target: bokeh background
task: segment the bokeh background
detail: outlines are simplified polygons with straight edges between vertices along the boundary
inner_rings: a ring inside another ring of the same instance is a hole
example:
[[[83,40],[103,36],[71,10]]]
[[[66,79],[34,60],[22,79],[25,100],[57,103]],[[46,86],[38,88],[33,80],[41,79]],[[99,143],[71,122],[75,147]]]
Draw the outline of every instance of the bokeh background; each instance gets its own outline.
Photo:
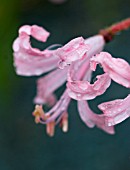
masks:
[[[0,0],[0,170],[67,170],[130,170],[130,120],[125,121],[116,127],[116,133],[113,137],[96,128],[90,129],[83,124],[80,119],[77,111],[76,102],[72,102],[69,108],[69,131],[67,134],[63,134],[59,128],[56,129],[56,133],[53,138],[49,138],[45,133],[45,127],[41,125],[36,125],[33,120],[32,113],[34,106],[32,101],[36,93],[36,77],[29,77],[31,78],[17,76],[13,67],[12,44],[13,40],[17,37],[18,28],[22,25],[27,24],[37,24],[44,27],[51,32],[51,36],[45,45],[35,42],[34,45],[38,46],[42,49],[49,45],[57,43],[63,44],[75,37],[79,36],[88,37],[92,35],[97,34],[98,30],[130,16],[130,0],[111,0],[107,1],[101,0],[69,0],[62,4],[58,5],[45,0],[28,0],[24,1],[20,0]],[[126,59],[130,64],[130,30],[124,32],[120,35],[115,37],[113,41],[106,46],[105,50],[111,52],[115,57],[119,56]],[[126,97],[130,90],[126,89],[119,85],[112,83],[112,85],[105,94],[90,102],[90,106],[95,112],[100,113],[96,106],[101,102]],[[58,96],[62,93],[64,87],[57,91]]]

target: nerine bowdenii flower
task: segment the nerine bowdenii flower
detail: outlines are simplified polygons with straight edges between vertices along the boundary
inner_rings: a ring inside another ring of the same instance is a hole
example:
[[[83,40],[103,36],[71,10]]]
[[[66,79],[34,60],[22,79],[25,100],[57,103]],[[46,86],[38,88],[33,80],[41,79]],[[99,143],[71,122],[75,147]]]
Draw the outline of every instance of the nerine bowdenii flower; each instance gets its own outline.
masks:
[[[44,73],[50,72],[37,80],[37,94],[34,101],[37,104],[33,113],[35,117],[35,123],[47,124],[47,132],[50,136],[54,136],[54,129],[56,124],[60,124],[60,125],[65,133],[68,129],[68,108],[69,104],[72,99],[78,100],[78,106],[79,114],[81,118],[86,125],[91,128],[96,126],[111,134],[115,133],[113,125],[118,123],[129,117],[129,113],[128,102],[129,97],[123,100],[116,100],[111,102],[107,102],[99,105],[99,109],[104,113],[100,115],[96,114],[90,109],[86,100],[90,100],[104,93],[111,84],[111,79],[120,84],[128,88],[130,87],[130,78],[129,74],[130,68],[128,63],[121,59],[117,59],[113,58],[109,53],[101,52],[105,44],[104,37],[101,35],[97,35],[90,38],[85,39],[81,37],[76,38],[67,43],[65,46],[61,47],[56,50],[51,50],[48,48],[42,51],[38,49],[31,46],[30,35],[40,41],[45,42],[50,34],[50,33],[41,27],[35,25],[31,26],[27,25],[20,28],[18,37],[15,41],[13,45],[14,55],[14,65],[15,65],[17,74],[27,76],[31,76],[35,75],[38,76]],[[95,71],[97,64],[101,64],[105,73],[97,76],[97,80],[92,84],[90,83],[92,71]],[[63,94],[58,101],[58,103],[54,93],[58,88],[66,82],[67,80],[66,88]],[[42,106],[44,104],[48,104],[53,107],[48,112],[44,113]],[[119,106],[117,111],[116,109],[115,102],[118,106],[122,102],[126,107]]]

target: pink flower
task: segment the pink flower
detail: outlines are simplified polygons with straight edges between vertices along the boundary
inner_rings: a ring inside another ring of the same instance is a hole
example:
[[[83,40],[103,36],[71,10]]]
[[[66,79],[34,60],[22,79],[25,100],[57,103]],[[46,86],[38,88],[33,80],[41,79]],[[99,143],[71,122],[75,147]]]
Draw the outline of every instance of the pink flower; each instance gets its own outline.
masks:
[[[90,83],[91,78],[90,59],[92,56],[102,51],[105,44],[103,36],[99,35],[89,38],[85,40],[81,37],[72,40],[64,46],[56,50],[52,50],[46,49],[43,51],[31,47],[30,40],[30,36],[32,36],[38,40],[44,42],[46,41],[49,34],[46,30],[40,27],[36,26],[22,26],[19,31],[19,37],[15,41],[13,45],[14,53],[14,61],[16,69],[17,74],[23,75],[27,76],[40,75],[46,72],[53,70],[53,71],[43,77],[38,79],[37,84],[37,94],[34,100],[35,103],[40,104],[44,104],[55,105],[48,112],[44,113],[41,105],[36,105],[35,111],[32,113],[35,117],[35,123],[47,124],[47,132],[50,136],[54,136],[54,129],[56,124],[60,123],[61,127],[65,133],[68,129],[68,107],[71,100],[71,97],[74,98],[71,91],[75,90],[75,94],[76,98],[81,99],[88,100],[92,99],[101,94],[109,87],[110,83],[110,79],[107,73],[101,76],[98,76],[98,80],[92,85]],[[93,125],[92,127],[96,126],[111,134],[115,133],[114,132],[113,127],[109,127],[105,125],[105,117],[94,114],[89,108],[85,101],[78,102],[78,106],[81,118],[84,122],[87,121],[91,121]],[[67,88],[62,95],[56,104],[56,98],[53,92],[66,82],[66,79],[68,79]],[[63,66],[67,66],[63,69],[59,69],[58,66]],[[85,112],[86,107],[89,113]],[[78,95],[82,93],[82,98]],[[90,90],[88,92],[86,88]],[[91,126],[88,124],[89,128]]]
[[[129,117],[130,117],[130,106],[129,108],[130,100],[130,95],[129,95],[124,99],[119,99],[108,102],[103,103],[99,105],[98,104],[99,109],[103,112],[105,117],[105,121],[106,125],[111,126],[115,125],[123,121]]]
[[[37,84],[37,94],[34,100],[35,103],[41,105],[36,105],[35,110],[33,113],[36,123],[46,124],[46,130],[49,135],[52,136],[54,135],[55,125],[59,123],[65,133],[68,129],[68,110],[69,104],[72,98],[78,101],[78,106],[79,114],[81,118],[86,125],[91,128],[96,126],[111,134],[114,134],[114,125],[121,122],[130,116],[130,111],[129,107],[130,95],[124,99],[119,99],[112,101],[103,103],[98,106],[103,113],[99,115],[95,114],[89,107],[87,102],[84,100],[90,100],[104,93],[111,84],[111,79],[116,82],[130,89],[130,66],[125,60],[117,58],[113,58],[110,54],[105,52],[101,52],[106,42],[111,41],[114,35],[123,30],[130,28],[130,18],[129,18],[104,29],[99,32],[100,35],[94,36],[85,40],[81,37],[76,38],[72,40],[62,47],[55,50],[51,50],[48,48],[42,51],[38,49],[31,46],[30,39],[30,35],[39,41],[46,42],[48,37],[51,34],[43,28],[35,25],[31,26],[27,25],[24,26],[19,29],[19,34],[18,38],[14,42],[13,46],[14,54],[14,65],[15,65],[17,74],[27,76],[40,75],[47,72],[50,72],[43,77],[38,79]],[[97,80],[92,84],[90,84],[92,71],[95,71],[97,64],[101,65],[105,73],[97,76]],[[57,102],[56,97],[54,94],[55,90],[59,88],[63,84],[67,81],[67,86],[63,94]],[[47,103],[50,105],[54,105],[46,114],[43,110],[42,105]],[[65,0],[60,1],[52,0],[59,3],[65,1]]]
[[[68,85],[67,88],[56,104],[52,108],[52,109],[45,113],[44,112],[45,119],[40,113],[44,113],[43,112],[43,108],[42,110],[41,106],[37,106],[33,114],[35,118],[36,123],[38,123],[37,118],[41,124],[46,124],[47,126],[46,130],[48,135],[52,136],[54,135],[54,131],[55,125],[59,123],[65,133],[68,129],[68,107],[71,100],[71,99],[68,92]],[[73,74],[73,78],[82,79],[90,81],[91,77],[91,72],[89,62],[89,58],[90,60],[91,56],[101,51],[104,45],[104,41],[102,36],[96,36],[86,40],[85,42],[91,46],[91,49],[83,59],[75,61],[72,62],[70,68],[69,66],[69,70],[73,71],[71,73]],[[89,117],[87,121],[92,121],[94,127],[95,125],[108,133],[112,134],[114,133],[114,129],[113,127],[109,127],[105,125],[105,117],[101,116],[95,114],[91,111],[86,102],[86,107],[88,108],[89,112],[85,112],[85,110],[82,102],[81,100],[81,105],[79,101],[78,105],[81,118],[84,122],[84,119],[82,119],[82,115],[84,115],[84,117]],[[43,81],[42,80],[39,84],[38,96],[43,96],[42,94],[46,93],[44,83],[43,85],[44,79],[46,83],[46,80],[44,76]],[[53,77],[51,81],[51,76],[50,79],[48,74],[47,77],[47,87],[49,82],[50,86],[53,90],[53,86],[58,86],[57,85],[57,83],[59,79],[56,77],[59,77],[55,75],[55,83],[53,83]],[[68,70],[68,66],[62,70],[61,71],[65,70],[66,71]],[[60,76],[59,74],[60,80],[64,77],[62,75]],[[68,75],[68,80],[70,80],[69,77]],[[90,94],[90,99],[92,98]],[[40,107],[40,111],[41,112],[38,111]],[[52,75],[54,78],[53,74],[52,72]],[[46,91],[50,91],[49,89]],[[39,114],[35,114],[38,112]],[[88,127],[90,127],[89,124]],[[82,112],[83,109],[83,114]]]

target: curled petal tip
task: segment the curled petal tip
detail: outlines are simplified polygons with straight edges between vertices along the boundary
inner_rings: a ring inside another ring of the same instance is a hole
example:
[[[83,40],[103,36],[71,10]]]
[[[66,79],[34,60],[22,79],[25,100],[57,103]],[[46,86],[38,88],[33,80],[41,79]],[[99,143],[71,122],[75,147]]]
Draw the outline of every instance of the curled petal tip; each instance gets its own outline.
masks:
[[[98,96],[104,93],[110,85],[111,84],[111,80],[107,73],[106,73],[104,74],[103,74],[99,76],[97,76],[97,78],[96,82],[93,83],[95,84],[91,84],[87,81],[78,81],[68,82],[67,85],[68,89],[68,93],[70,97],[76,100],[89,100],[93,99]]]
[[[31,35],[35,38],[40,41],[45,42],[50,34],[50,33],[43,28],[39,26],[35,25],[29,26],[31,25],[26,25],[22,26],[19,30],[19,35],[29,35],[30,36]]]
[[[54,69],[55,68],[57,68],[57,64],[59,60],[59,58],[54,56],[54,51],[56,50],[48,50],[46,49],[42,51],[37,48],[33,48],[30,41],[30,35],[39,41],[46,42],[48,37],[51,34],[43,28],[35,25],[31,26],[27,25],[24,26],[22,26],[19,30],[19,35],[16,39],[13,44],[13,48],[14,54],[13,52],[14,58],[14,65],[16,68],[17,75],[18,74],[24,76],[40,75],[44,73]]]
[[[49,37],[50,33],[43,28],[36,25],[33,25],[31,29],[31,33],[33,37],[34,36],[37,40],[44,42],[46,42],[47,38]]]
[[[130,86],[130,73],[129,75],[130,69],[130,65],[124,60],[119,58],[115,58],[111,56],[112,55],[106,52],[101,52],[101,53],[96,55],[91,58],[91,64],[90,62],[91,69],[95,71],[97,63],[98,64],[100,64],[103,68],[104,72],[108,73],[109,77],[114,81],[126,87],[127,88],[129,88]]]
[[[27,35],[31,35],[31,26],[29,25],[23,25],[25,26],[21,26],[19,30],[19,34],[22,35],[20,34],[26,33]]]

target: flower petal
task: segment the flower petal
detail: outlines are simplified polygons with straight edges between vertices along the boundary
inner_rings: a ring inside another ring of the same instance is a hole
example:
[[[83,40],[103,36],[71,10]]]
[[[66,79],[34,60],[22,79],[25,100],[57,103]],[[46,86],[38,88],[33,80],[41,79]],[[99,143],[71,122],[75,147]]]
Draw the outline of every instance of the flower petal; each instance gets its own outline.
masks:
[[[111,78],[111,79],[120,84],[128,88],[130,88],[130,66],[125,60],[118,58],[113,58],[110,54],[105,52],[101,52],[101,53],[91,58],[91,69],[95,71],[96,67],[96,65],[100,63],[102,66],[104,70],[104,72],[108,73]]]
[[[123,121],[129,117],[130,117],[130,106],[129,108],[130,100],[130,95],[129,95],[124,99],[120,99],[107,102],[101,103],[103,104],[98,105],[99,109],[104,113],[105,119],[106,124],[109,126],[115,125]]]
[[[76,100],[89,100],[93,99],[98,96],[104,93],[109,86],[110,86],[111,80],[106,72],[105,74],[98,76],[97,77],[97,81],[93,84],[91,84],[87,81],[69,81],[67,84],[68,89],[68,93],[70,97]]]
[[[76,38],[72,40],[68,43],[62,47],[57,49],[55,55],[61,59],[61,63],[60,61],[59,66],[62,70],[66,65],[70,64],[75,61],[80,59],[84,59],[83,58],[86,53],[90,48],[89,45],[85,44],[85,40],[81,37],[77,37],[79,38]]]
[[[88,50],[87,54],[87,58],[93,57],[92,56],[97,54],[100,53],[103,49],[105,44],[104,37],[101,35],[96,35],[94,36],[93,36],[89,38],[85,39],[85,44],[88,44],[90,46],[90,50]]]
[[[67,72],[68,68],[67,68],[63,70],[57,69],[54,71],[50,73],[42,78],[39,78],[37,82],[37,95],[34,100],[35,103],[42,104],[48,103],[49,100],[49,103],[53,104],[55,102],[53,94],[53,92],[63,84],[66,80],[67,76]]]
[[[35,38],[40,41],[45,42],[46,42],[47,38],[49,37],[50,33],[43,28],[39,26],[35,25],[29,26],[30,25],[26,25],[22,26],[19,30],[19,35],[25,34],[33,36]]]
[[[83,121],[88,127],[93,128],[95,125],[99,128],[110,134],[114,134],[114,127],[110,127],[106,125],[105,124],[104,116],[102,115],[95,114],[89,107],[87,102],[85,101],[78,101],[78,108],[80,116]]]
[[[59,59],[58,57],[54,56],[54,51],[56,50],[48,50],[40,51],[40,50],[36,48],[32,48],[30,42],[30,35],[37,39],[38,40],[44,42],[46,41],[49,35],[49,32],[48,32],[44,29],[42,27],[36,26],[35,25],[31,26],[26,25],[26,26],[21,27],[19,31],[19,37],[15,40],[13,44],[14,56],[14,65],[16,68],[16,70],[17,74],[22,75],[29,76],[36,75],[40,75],[57,67]]]

